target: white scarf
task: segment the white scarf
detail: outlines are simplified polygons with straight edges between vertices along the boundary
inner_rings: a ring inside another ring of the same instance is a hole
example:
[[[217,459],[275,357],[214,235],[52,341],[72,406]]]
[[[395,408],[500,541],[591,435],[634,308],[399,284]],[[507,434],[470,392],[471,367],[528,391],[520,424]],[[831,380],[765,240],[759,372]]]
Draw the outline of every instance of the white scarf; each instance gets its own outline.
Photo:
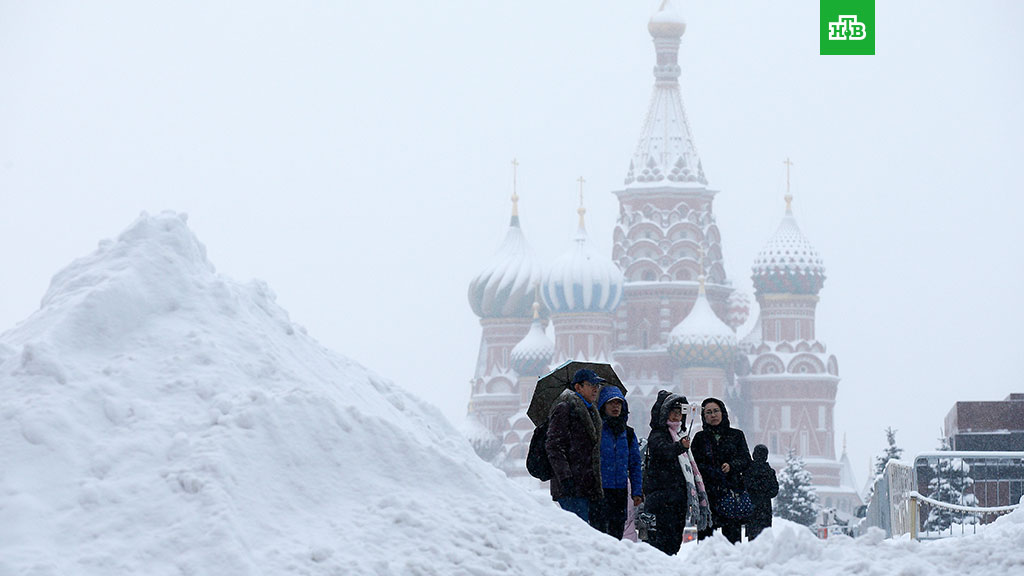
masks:
[[[695,484],[695,482],[689,449],[678,456],[679,463],[689,487]],[[681,426],[681,422],[670,422],[667,423],[670,434],[674,442],[679,442],[683,436],[680,436]]]

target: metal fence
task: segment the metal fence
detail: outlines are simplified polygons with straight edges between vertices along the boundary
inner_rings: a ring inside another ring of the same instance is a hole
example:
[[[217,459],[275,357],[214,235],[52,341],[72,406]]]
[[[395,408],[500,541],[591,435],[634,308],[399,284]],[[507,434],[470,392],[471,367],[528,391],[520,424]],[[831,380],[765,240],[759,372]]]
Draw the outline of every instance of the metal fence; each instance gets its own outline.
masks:
[[[975,533],[978,526],[990,523],[997,517],[1011,511],[1019,504],[1024,493],[1024,452],[942,451],[919,453],[914,462],[916,493],[914,499],[918,518],[914,525],[919,538],[936,538]]]
[[[1021,499],[1024,494],[1024,452],[990,452],[938,451],[918,454],[912,466],[906,462],[894,460],[889,461],[883,474],[876,479],[875,491],[867,510],[865,525],[884,529],[888,538],[909,533],[913,538],[933,538],[975,532],[978,526],[992,522],[995,518],[1022,506]],[[940,509],[950,511],[953,519],[949,526],[934,530],[925,530],[931,511]],[[950,486],[956,486],[959,490],[950,490]]]
[[[869,526],[874,526],[884,529],[888,538],[911,532],[908,506],[910,494],[914,489],[913,467],[908,463],[896,460],[889,460],[882,475],[876,479],[874,493],[868,505],[865,523]]]

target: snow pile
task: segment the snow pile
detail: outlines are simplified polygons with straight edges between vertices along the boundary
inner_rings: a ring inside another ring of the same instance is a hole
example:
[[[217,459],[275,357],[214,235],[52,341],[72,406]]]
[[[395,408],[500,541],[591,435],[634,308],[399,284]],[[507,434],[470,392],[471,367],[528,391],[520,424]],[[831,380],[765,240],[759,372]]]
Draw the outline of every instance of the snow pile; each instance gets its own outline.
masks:
[[[963,574],[982,573],[983,559],[1008,568],[1024,566],[1024,512],[1015,513],[976,537],[926,544],[877,538],[818,540],[805,529],[779,526],[752,543],[733,548],[720,538],[683,548],[682,558],[669,558],[645,545],[613,541],[555,507],[545,495],[527,492],[480,459],[435,408],[349,360],[321,347],[290,320],[263,283],[238,284],[218,275],[181,215],[140,216],[123,234],[56,274],[39,310],[0,339],[0,575],[208,574],[220,576],[262,574],[627,574],[685,570],[735,568],[739,573],[818,574],[831,572],[940,574],[955,561]]]

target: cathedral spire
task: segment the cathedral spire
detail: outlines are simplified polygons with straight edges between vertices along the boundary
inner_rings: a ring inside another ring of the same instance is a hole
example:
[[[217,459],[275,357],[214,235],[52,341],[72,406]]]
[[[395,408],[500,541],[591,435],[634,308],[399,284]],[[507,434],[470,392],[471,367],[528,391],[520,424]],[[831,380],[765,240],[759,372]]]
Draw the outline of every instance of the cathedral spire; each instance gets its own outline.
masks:
[[[783,163],[786,167],[786,193],[785,197],[786,205],[786,214],[792,214],[792,208],[791,206],[793,197],[792,196],[790,186],[790,168],[793,164],[788,157]]]
[[[518,203],[519,197],[517,193],[517,171],[518,163],[517,159],[512,159],[513,173],[513,192],[511,197],[512,205],[512,212],[510,224],[512,226],[519,227],[519,222]]]
[[[656,64],[654,68],[655,84],[650,106],[641,134],[640,140],[630,165],[625,182],[626,186],[670,186],[675,185],[706,186],[707,182],[688,122],[680,91],[679,80],[681,69],[678,63],[678,53],[681,39],[686,29],[686,22],[676,13],[671,0],[663,0],[657,12],[651,18],[647,26],[656,50]]]
[[[586,210],[583,199],[583,186],[586,181],[581,175],[577,180],[579,184],[579,190],[580,204],[577,210],[579,217],[579,233],[585,233],[585,216]]]

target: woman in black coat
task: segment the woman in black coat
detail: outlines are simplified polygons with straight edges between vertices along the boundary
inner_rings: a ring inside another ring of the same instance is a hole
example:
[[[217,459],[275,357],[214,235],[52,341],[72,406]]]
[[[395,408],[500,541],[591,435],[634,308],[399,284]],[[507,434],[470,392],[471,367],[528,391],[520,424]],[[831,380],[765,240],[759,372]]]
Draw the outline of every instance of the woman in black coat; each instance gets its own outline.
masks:
[[[643,489],[645,496],[645,510],[655,516],[655,529],[649,542],[654,546],[669,555],[676,554],[680,548],[688,510],[688,488],[679,458],[690,446],[689,438],[685,436],[685,413],[683,409],[687,402],[685,397],[661,390],[651,411],[651,431],[648,438],[647,451],[647,471],[643,480]],[[679,441],[674,441],[669,430],[670,420],[683,432]]]
[[[719,504],[722,498],[729,489],[739,492],[744,489],[743,474],[751,466],[751,458],[743,431],[731,427],[725,405],[721,400],[709,397],[703,401],[701,413],[703,429],[694,436],[692,447],[692,455],[702,475],[710,502],[712,513],[712,526],[698,533],[698,539],[703,539],[711,535],[716,528],[721,528],[724,536],[733,544],[741,539],[741,527],[745,520],[725,518],[719,511]]]

